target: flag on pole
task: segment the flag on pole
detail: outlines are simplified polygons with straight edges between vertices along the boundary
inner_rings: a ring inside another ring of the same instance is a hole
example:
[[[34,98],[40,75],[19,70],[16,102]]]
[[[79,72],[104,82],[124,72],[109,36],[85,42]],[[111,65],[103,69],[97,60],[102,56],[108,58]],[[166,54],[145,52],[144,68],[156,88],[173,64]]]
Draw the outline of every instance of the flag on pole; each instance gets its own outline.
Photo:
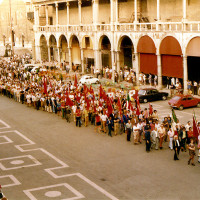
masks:
[[[172,118],[175,123],[177,123],[177,117],[173,108],[172,109]]]
[[[194,137],[198,140],[199,132],[198,125],[197,127],[197,122],[196,117],[194,112],[193,117],[193,133]]]
[[[77,88],[78,83],[76,73],[75,75],[74,86]]]
[[[44,93],[47,94],[48,94],[47,91],[47,81],[45,77],[44,80]]]
[[[127,109],[129,109],[129,104],[130,100],[129,91],[127,93]]]
[[[121,102],[119,97],[118,99],[118,103],[117,101],[118,109],[121,116],[122,113],[122,107]]]
[[[153,108],[151,104],[149,102],[149,115],[152,115],[153,113]]]

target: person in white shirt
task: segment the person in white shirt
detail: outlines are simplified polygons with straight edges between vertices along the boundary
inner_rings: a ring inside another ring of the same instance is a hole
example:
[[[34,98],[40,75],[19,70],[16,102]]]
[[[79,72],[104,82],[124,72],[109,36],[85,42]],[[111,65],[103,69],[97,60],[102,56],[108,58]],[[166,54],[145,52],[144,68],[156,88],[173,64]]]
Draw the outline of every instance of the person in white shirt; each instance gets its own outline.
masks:
[[[138,137],[139,131],[138,133],[139,129],[136,123],[134,123],[133,126],[133,132],[134,144],[138,144]]]
[[[106,125],[107,119],[107,115],[104,113],[105,114],[101,115],[101,119],[103,126],[103,132],[106,133]]]
[[[173,128],[169,128],[168,134],[169,140],[169,147],[172,151],[173,149],[173,143],[174,131],[171,129]]]
[[[189,132],[189,128],[192,127],[191,124],[191,122],[189,120],[185,126],[187,132],[188,130]]]

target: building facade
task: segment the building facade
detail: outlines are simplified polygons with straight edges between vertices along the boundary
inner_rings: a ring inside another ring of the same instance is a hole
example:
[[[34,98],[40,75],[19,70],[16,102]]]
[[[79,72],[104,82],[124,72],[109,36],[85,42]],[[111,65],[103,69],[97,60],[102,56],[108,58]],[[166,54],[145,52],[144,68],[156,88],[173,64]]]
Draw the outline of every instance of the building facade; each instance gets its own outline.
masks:
[[[102,69],[102,67],[109,66],[118,71],[125,66],[135,69],[137,81],[140,73],[153,74],[158,76],[158,83],[161,88],[162,82],[166,77],[173,77],[178,78],[182,81],[185,91],[187,88],[187,80],[199,81],[200,73],[200,17],[198,14],[200,11],[200,4],[199,0],[103,0],[80,0],[76,1],[68,0],[33,0],[34,16],[35,52],[37,60],[53,60],[69,62],[70,67],[75,64],[79,64],[82,68],[82,72],[89,66],[94,64],[95,68]]]
[[[1,9],[0,16],[1,20],[0,21],[0,54],[4,56],[6,44],[11,46],[11,41],[13,41],[14,50],[16,50],[15,54],[21,54],[25,52],[27,52],[31,53],[32,47],[33,43],[34,45],[33,19],[31,23],[31,21],[27,19],[27,11],[26,0],[0,0],[0,11]]]

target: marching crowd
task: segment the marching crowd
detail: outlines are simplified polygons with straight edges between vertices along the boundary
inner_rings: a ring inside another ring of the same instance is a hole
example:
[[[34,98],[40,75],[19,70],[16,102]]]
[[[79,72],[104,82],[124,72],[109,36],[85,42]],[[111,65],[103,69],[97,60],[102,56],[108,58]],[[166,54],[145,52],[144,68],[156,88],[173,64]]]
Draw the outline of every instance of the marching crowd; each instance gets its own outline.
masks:
[[[74,121],[78,127],[93,125],[95,126],[95,132],[107,134],[111,137],[121,134],[126,133],[126,138],[128,142],[132,141],[134,145],[138,145],[145,141],[146,147],[146,151],[149,152],[153,149],[158,150],[158,149],[163,150],[163,143],[168,143],[168,147],[172,150],[174,150],[174,160],[178,160],[180,150],[185,151],[189,150],[189,159],[188,164],[194,165],[195,147],[195,143],[198,143],[199,154],[199,158],[198,162],[200,162],[200,137],[193,130],[194,128],[190,121],[185,125],[181,124],[176,118],[168,116],[164,117],[164,119],[160,119],[156,110],[149,104],[149,108],[141,109],[137,93],[131,96],[125,90],[121,89],[117,91],[111,96],[107,93],[101,85],[97,90],[93,90],[92,86],[88,87],[85,85],[78,84],[76,74],[74,82],[70,81],[66,82],[61,79],[59,80],[50,71],[32,74],[23,68],[22,60],[17,57],[10,60],[0,60],[0,94],[12,98],[16,101],[25,104],[29,107],[33,107],[38,110],[42,110],[50,113],[54,113],[60,116],[68,122]],[[200,128],[200,124],[199,122],[196,128]]]

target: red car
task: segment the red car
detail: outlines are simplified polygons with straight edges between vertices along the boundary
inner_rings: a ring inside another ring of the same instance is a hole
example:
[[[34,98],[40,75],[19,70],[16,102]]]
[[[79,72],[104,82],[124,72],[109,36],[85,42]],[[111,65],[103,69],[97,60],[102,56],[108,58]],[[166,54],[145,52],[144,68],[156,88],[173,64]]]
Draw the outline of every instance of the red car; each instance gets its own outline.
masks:
[[[184,110],[182,109],[190,107],[194,107],[196,106],[200,108],[200,99],[198,98],[196,98],[190,95],[176,95],[178,96],[174,96],[168,103],[171,107],[176,108],[180,109],[178,110]]]

